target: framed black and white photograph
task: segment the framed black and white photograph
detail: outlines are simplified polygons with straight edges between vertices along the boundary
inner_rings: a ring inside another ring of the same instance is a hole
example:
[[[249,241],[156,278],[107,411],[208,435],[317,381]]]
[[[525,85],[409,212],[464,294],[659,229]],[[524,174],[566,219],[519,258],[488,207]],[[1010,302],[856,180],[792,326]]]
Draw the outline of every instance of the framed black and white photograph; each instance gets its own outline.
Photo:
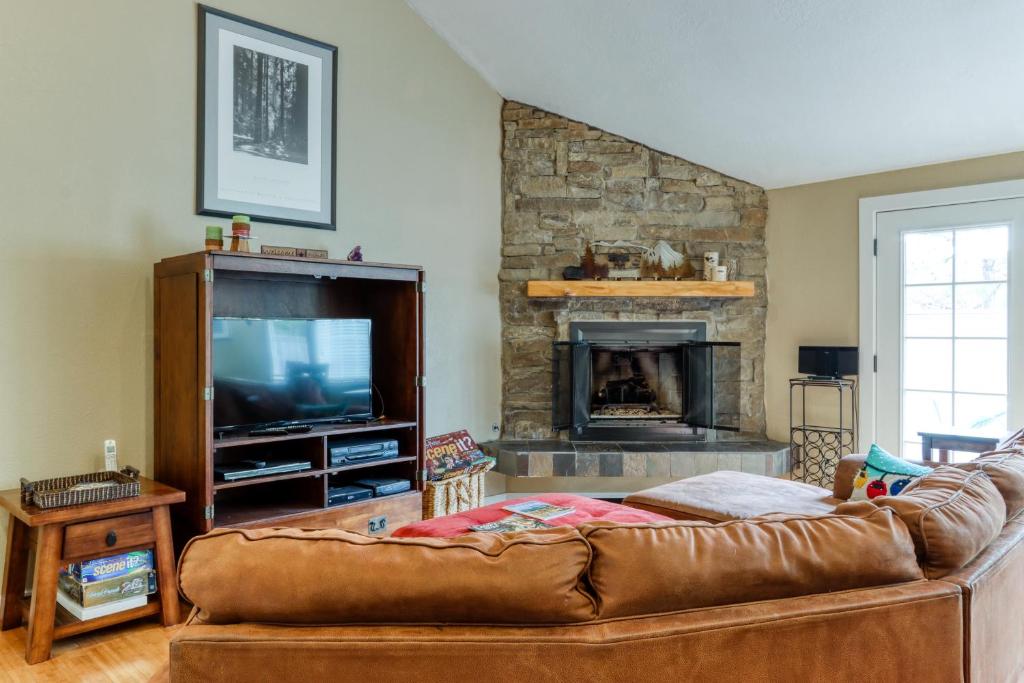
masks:
[[[257,221],[335,230],[336,116],[337,47],[201,5],[199,9],[199,47],[197,171],[197,213],[227,217],[244,213]]]

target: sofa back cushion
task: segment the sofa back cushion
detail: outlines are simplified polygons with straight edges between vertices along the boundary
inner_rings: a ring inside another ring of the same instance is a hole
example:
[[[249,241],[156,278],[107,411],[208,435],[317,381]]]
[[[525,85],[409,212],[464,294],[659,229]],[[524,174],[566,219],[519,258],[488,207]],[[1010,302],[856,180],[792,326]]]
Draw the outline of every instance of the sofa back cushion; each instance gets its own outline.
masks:
[[[911,538],[904,524],[893,513],[866,502],[854,505],[859,515],[789,516],[776,515],[714,524],[692,521],[619,525],[597,522],[578,527],[595,552],[588,578],[598,599],[599,617],[604,618],[660,613],[720,605],[783,598],[917,580],[922,578]]]
[[[885,496],[874,499],[873,504],[893,509],[908,527],[912,536],[926,577],[930,579],[940,578],[966,565],[998,536],[1006,520],[1006,507],[1002,497],[987,474],[981,471],[969,472],[950,466],[942,466],[911,484],[898,496]],[[844,512],[849,503],[838,506],[837,512]]]
[[[182,593],[198,608],[200,621],[219,624],[247,622],[317,624],[373,623],[558,624],[587,621],[595,618],[595,602],[580,583],[592,555],[587,542],[573,529],[565,528],[504,535],[481,534],[448,539],[424,538],[403,539],[370,537],[342,530],[254,529],[220,529],[189,541],[179,562],[179,583]]]
[[[1006,515],[1007,519],[1012,519],[1024,510],[1024,449],[1018,448],[1012,448],[987,453],[982,455],[970,462],[956,466],[966,471],[981,471],[987,474],[1003,498],[1007,508]]]

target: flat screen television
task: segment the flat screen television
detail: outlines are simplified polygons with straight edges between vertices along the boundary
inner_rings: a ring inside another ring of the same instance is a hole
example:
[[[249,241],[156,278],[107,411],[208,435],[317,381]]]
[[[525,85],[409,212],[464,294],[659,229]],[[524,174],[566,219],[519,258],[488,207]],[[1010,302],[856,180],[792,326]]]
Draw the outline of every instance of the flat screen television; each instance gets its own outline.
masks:
[[[215,317],[212,324],[213,398],[214,428],[220,430],[274,427],[335,421],[358,421],[372,418],[371,397],[371,321],[367,319],[275,319]]]

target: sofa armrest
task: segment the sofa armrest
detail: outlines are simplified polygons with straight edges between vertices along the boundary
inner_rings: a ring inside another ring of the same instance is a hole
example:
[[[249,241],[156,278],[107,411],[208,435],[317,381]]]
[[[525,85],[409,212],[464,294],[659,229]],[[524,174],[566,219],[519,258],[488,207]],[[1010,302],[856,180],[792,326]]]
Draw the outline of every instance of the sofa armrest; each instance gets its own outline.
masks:
[[[853,492],[853,485],[854,479],[857,473],[863,466],[866,459],[866,454],[855,454],[842,457],[837,465],[835,473],[833,495],[836,499],[843,500],[849,500]]]

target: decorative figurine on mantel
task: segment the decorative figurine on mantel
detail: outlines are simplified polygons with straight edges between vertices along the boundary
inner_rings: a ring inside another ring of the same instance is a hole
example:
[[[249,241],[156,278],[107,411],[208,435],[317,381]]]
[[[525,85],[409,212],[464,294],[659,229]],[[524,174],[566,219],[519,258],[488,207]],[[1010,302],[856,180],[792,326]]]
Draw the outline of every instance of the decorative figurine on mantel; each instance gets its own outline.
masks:
[[[603,279],[608,277],[609,268],[607,264],[597,264],[592,246],[588,243],[585,249],[584,254],[581,260],[581,267],[583,271],[584,278],[598,280]]]
[[[587,244],[579,267],[568,266],[563,272],[563,278],[567,280],[590,279],[638,280],[645,279],[672,279],[677,280],[694,279],[696,272],[689,260],[684,245],[682,252],[676,251],[667,241],[659,240],[653,248],[639,243],[623,240],[610,241],[597,241]],[[600,254],[595,254],[595,247],[603,248]]]
[[[346,260],[351,261],[363,262],[363,255],[361,251],[361,245],[357,245],[347,254]]]
[[[667,278],[678,279],[693,279],[696,273],[687,256],[685,245],[682,252],[675,251],[665,240],[659,240],[654,247],[645,252],[641,269],[642,276],[657,279]]]

